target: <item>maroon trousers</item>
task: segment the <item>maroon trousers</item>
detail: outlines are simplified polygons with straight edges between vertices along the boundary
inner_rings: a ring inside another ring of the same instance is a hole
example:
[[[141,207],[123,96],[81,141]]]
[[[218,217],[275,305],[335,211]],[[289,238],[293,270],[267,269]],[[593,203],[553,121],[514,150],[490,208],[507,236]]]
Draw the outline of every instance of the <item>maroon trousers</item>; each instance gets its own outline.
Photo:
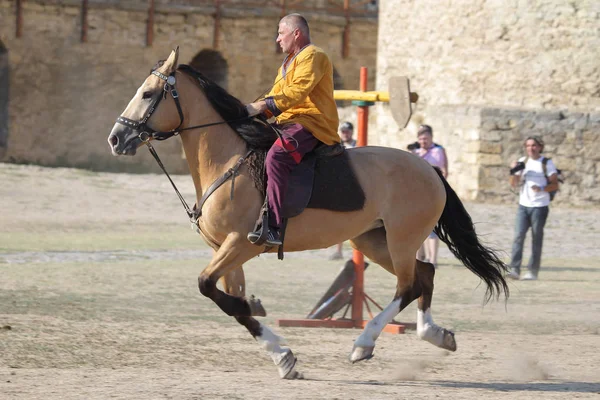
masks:
[[[282,223],[282,208],[290,174],[294,167],[299,164],[305,154],[314,149],[319,142],[311,133],[299,124],[295,123],[275,126],[282,131],[283,143],[281,139],[277,139],[268,152],[266,158],[267,189],[269,212],[269,226],[277,228],[280,228]]]

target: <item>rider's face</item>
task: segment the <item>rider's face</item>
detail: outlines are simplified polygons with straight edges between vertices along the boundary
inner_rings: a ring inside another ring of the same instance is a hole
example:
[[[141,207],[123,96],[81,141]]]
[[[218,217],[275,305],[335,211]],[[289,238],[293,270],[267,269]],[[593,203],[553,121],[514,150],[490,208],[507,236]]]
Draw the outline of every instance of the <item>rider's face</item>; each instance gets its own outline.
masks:
[[[280,46],[283,52],[288,54],[292,52],[295,42],[295,37],[296,29],[293,29],[285,23],[279,23],[278,36],[276,41]]]

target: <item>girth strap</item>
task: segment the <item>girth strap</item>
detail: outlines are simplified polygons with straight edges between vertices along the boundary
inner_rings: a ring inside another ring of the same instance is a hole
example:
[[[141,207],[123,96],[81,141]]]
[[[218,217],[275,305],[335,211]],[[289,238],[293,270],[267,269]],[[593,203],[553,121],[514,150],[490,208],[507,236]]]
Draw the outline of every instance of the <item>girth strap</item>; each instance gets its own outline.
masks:
[[[192,222],[196,222],[202,214],[202,208],[204,204],[209,197],[213,193],[221,186],[230,178],[232,178],[232,183],[230,195],[230,199],[233,200],[235,178],[237,175],[239,169],[246,159],[252,154],[253,150],[249,150],[246,154],[239,159],[234,166],[225,172],[225,174],[220,177],[211,184],[202,196],[200,200],[197,205],[194,205],[193,209]]]

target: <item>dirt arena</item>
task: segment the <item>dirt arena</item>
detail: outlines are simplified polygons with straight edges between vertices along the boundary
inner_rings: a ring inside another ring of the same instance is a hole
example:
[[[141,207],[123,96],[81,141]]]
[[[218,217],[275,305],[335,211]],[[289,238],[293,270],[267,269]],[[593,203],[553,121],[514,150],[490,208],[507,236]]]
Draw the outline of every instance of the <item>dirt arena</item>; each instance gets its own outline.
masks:
[[[105,174],[79,170],[0,164],[0,399],[437,399],[600,399],[600,209],[552,208],[547,226],[541,280],[533,282],[510,282],[511,299],[482,306],[483,290],[476,278],[443,248],[434,291],[433,316],[438,324],[455,331],[459,351],[450,354],[418,339],[412,330],[403,335],[381,334],[372,360],[352,365],[347,360],[358,330],[277,328],[276,318],[303,318],[332,281],[343,263],[328,260],[329,249],[287,255],[284,263],[271,256],[262,256],[246,264],[247,290],[262,299],[269,315],[263,320],[285,338],[299,360],[297,369],[304,373],[306,380],[280,381],[274,365],[246,331],[197,291],[197,276],[211,256],[208,247],[190,230],[185,213],[165,177],[158,175]],[[467,204],[483,240],[502,252],[506,259],[511,243],[515,206]],[[366,291],[383,306],[394,296],[394,278],[373,264],[366,273]],[[174,179],[188,200],[194,199],[190,178],[180,175]],[[415,322],[416,308],[413,303],[397,320]]]

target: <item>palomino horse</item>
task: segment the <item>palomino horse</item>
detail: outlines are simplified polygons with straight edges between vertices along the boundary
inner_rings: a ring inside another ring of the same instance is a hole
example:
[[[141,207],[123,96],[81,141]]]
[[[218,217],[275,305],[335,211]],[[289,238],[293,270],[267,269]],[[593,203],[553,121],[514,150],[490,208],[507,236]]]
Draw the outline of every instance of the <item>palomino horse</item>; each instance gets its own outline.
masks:
[[[108,141],[114,155],[134,155],[138,147],[152,139],[165,139],[179,132],[197,195],[197,224],[202,237],[215,250],[212,259],[199,276],[199,291],[245,327],[272,358],[282,378],[297,378],[301,376],[295,369],[296,359],[289,347],[283,346],[283,339],[253,317],[266,314],[255,298],[246,298],[242,264],[266,250],[250,243],[246,236],[253,228],[264,200],[254,181],[252,164],[247,157],[249,149],[264,152],[276,139],[271,129],[262,122],[249,117],[242,103],[186,65],[178,66],[178,48],[163,63],[158,65],[140,87],[111,131]],[[390,304],[368,323],[355,342],[350,357],[352,363],[372,357],[376,340],[387,323],[414,300],[418,299],[417,336],[443,349],[456,350],[455,334],[433,322],[431,311],[434,271],[433,265],[415,259],[416,250],[434,228],[456,257],[487,284],[486,300],[503,293],[508,297],[508,287],[503,277],[505,266],[494,253],[479,242],[470,217],[455,193],[442,176],[422,159],[401,150],[378,147],[363,147],[347,152],[366,195],[364,209],[351,212],[338,212],[319,209],[307,209],[298,216],[289,220],[285,241],[286,251],[299,251],[328,247],[349,239],[353,246],[396,277],[396,291]],[[215,181],[228,181],[231,176],[235,180],[213,191]],[[225,292],[216,286],[221,279]],[[233,168],[238,172],[224,175]]]

